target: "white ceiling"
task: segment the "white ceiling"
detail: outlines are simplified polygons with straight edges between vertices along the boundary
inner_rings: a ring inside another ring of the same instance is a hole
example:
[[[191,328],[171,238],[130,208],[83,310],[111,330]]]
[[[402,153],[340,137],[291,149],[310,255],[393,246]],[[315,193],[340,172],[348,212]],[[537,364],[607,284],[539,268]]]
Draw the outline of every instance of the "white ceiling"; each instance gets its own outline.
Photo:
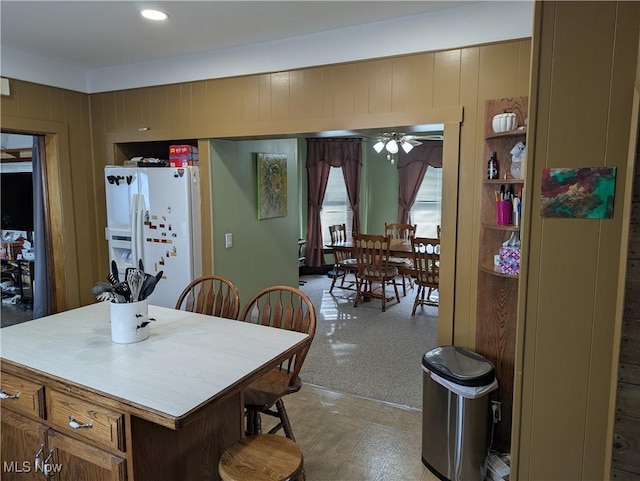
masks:
[[[4,1],[0,3],[2,46],[51,59],[73,66],[94,69],[248,45],[429,12],[477,2],[447,1],[160,1],[153,2],[105,1]],[[152,22],[141,17],[140,8],[156,4],[159,9],[169,14],[169,19],[166,23]]]
[[[2,75],[91,93],[157,84],[279,70],[446,48],[506,39],[530,36],[532,0],[510,1],[191,1],[24,1],[0,0]],[[169,22],[159,24],[144,19],[138,14],[141,8],[153,6],[169,14]]]

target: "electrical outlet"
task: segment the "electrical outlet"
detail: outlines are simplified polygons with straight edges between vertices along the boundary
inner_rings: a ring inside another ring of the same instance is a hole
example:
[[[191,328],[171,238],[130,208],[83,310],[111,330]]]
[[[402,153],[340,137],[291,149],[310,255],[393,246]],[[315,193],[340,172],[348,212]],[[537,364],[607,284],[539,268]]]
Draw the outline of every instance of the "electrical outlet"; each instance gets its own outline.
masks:
[[[226,233],[225,236],[225,248],[231,248],[233,244],[233,240],[232,233]]]
[[[491,401],[492,417],[493,423],[495,424],[501,421],[501,402],[499,401]]]

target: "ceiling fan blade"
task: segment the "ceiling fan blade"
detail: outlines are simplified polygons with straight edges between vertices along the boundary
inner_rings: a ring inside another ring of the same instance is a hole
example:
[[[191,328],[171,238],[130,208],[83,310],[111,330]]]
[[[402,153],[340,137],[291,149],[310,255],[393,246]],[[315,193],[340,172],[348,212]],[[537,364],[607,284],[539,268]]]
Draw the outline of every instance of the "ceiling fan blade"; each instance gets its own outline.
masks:
[[[443,135],[437,134],[433,134],[433,135],[413,136],[411,136],[412,139],[421,140],[431,140],[433,141],[444,140],[444,139]]]

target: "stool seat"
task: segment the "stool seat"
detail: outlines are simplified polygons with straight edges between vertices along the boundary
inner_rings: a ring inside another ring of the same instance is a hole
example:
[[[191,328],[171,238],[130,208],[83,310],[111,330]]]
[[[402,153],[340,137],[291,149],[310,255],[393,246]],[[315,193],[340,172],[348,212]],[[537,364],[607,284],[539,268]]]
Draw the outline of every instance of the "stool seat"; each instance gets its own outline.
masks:
[[[223,453],[218,465],[218,471],[223,481],[285,481],[294,480],[301,474],[303,466],[303,455],[296,443],[285,437],[272,434],[262,434],[243,438],[236,442]]]

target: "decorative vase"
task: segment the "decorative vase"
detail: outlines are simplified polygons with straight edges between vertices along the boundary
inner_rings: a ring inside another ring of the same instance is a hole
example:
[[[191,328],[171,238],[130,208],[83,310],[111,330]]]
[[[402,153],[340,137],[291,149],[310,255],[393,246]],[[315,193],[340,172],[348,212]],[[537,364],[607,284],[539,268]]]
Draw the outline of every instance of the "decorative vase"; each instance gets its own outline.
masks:
[[[110,303],[111,337],[113,342],[121,344],[135,343],[147,339],[150,334],[150,330],[148,310],[148,299],[129,303]]]
[[[495,115],[492,120],[492,126],[493,130],[497,133],[508,132],[516,130],[518,121],[516,113],[504,112],[503,113]]]

